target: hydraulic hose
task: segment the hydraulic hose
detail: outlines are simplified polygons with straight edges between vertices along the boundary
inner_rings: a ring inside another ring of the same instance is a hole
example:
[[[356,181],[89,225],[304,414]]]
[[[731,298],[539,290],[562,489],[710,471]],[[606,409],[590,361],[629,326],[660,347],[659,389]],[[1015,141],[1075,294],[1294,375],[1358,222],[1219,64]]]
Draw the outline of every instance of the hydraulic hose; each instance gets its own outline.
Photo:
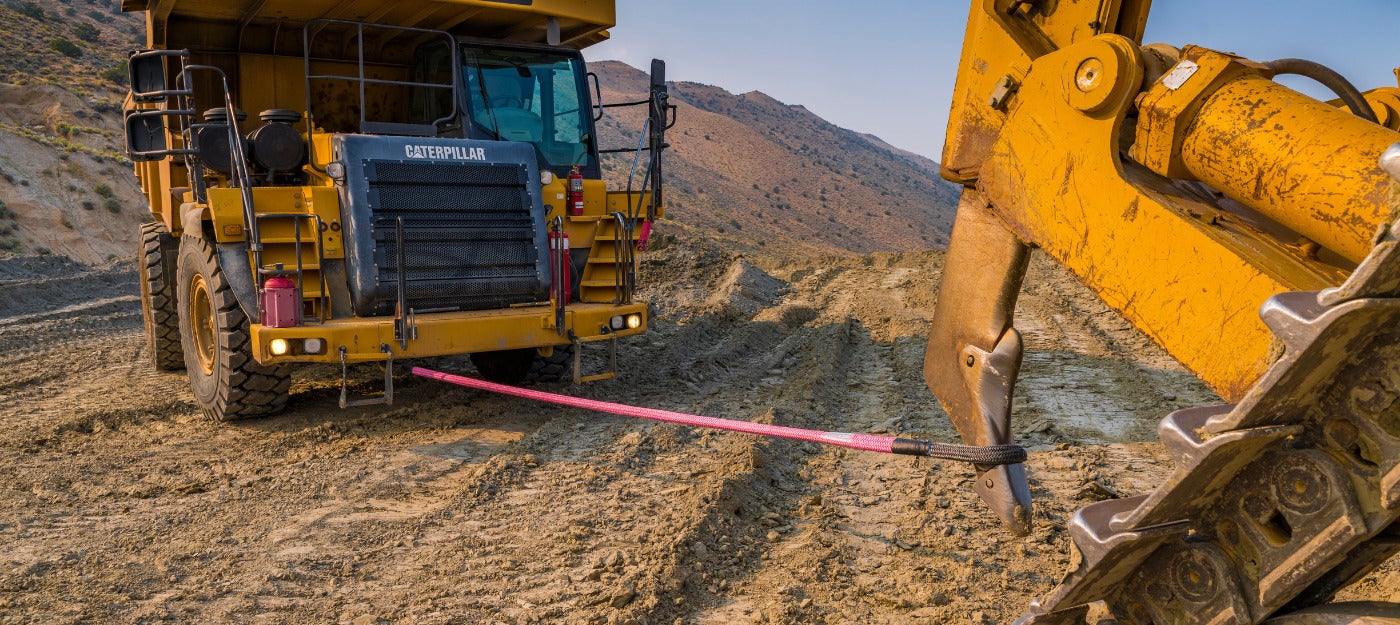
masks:
[[[1356,116],[1373,123],[1380,123],[1370,105],[1359,90],[1341,74],[1322,64],[1309,60],[1294,58],[1285,58],[1266,63],[1276,74],[1285,74],[1302,76],[1313,80],[1333,91]]]

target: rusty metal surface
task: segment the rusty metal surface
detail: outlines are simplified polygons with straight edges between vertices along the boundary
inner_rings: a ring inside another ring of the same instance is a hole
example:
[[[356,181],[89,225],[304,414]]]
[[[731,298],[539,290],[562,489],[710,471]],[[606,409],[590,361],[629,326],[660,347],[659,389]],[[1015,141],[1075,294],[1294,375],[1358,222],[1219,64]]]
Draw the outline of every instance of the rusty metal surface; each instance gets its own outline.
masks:
[[[965,188],[957,212],[938,295],[924,367],[925,380],[968,445],[999,445],[1011,443],[1010,413],[1011,395],[1021,363],[1022,345],[1019,333],[1011,326],[1015,304],[1028,263],[1029,250],[989,209],[977,191]],[[1030,530],[1031,500],[1023,464],[980,468],[973,488],[1014,533],[1025,534]]]
[[[1308,98],[1261,76],[1242,76],[1219,87],[1204,101],[1181,140],[1181,158],[1192,176],[1355,263],[1368,255],[1376,229],[1388,210],[1389,177],[1376,165],[1384,149],[1400,140],[1400,133],[1366,121],[1344,110]]]
[[[1343,289],[1355,296],[1326,303],[1317,293],[1285,293],[1271,299],[1260,315],[1285,346],[1285,354],[1236,406],[1189,409],[1168,415],[1158,430],[1178,466],[1168,481],[1148,496],[1091,505],[1075,515],[1070,532],[1082,560],[1060,586],[1034,604],[1022,625],[1066,622],[1061,612],[1103,599],[1123,624],[1262,623],[1276,613],[1291,614],[1268,622],[1280,625],[1391,623],[1380,616],[1355,617],[1336,611],[1298,612],[1323,601],[1400,550],[1400,318],[1400,292],[1393,276],[1400,263],[1399,226],[1388,233]]]
[[[1390,603],[1372,602],[1353,602],[1326,606],[1301,611],[1265,621],[1265,625],[1400,625],[1400,605]]]
[[[943,176],[951,181],[966,185],[976,180],[981,165],[998,136],[1006,119],[1004,110],[1007,98],[992,98],[1006,78],[1018,83],[1027,72],[1033,59],[1101,34],[1114,33],[1140,43],[1151,4],[1150,0],[1058,0],[1054,2],[1006,0],[971,0],[970,16],[964,40],[945,146],[941,159]]]
[[[1144,51],[1138,46],[1149,3],[973,1],[943,158],[945,177],[976,189],[965,195],[951,251],[926,363],[926,377],[968,442],[992,441],[1002,427],[1000,397],[1009,396],[1022,346],[1009,321],[1020,277],[1012,268],[1022,249],[1005,240],[1004,228],[1063,263],[1118,311],[1235,405],[1189,409],[1168,416],[1158,429],[1178,468],[1168,482],[1148,496],[1089,505],[1069,523],[1077,560],[1072,572],[1018,623],[1048,625],[1083,623],[1100,601],[1124,624],[1259,623],[1310,625],[1393,623],[1392,606],[1357,604],[1310,610],[1400,550],[1400,227],[1393,227],[1397,193],[1375,165],[1380,151],[1400,135],[1272,84],[1265,65],[1197,48]],[[1382,158],[1382,167],[1400,176],[1399,146]],[[1384,109],[1392,93],[1371,92],[1373,108]],[[999,483],[983,494],[996,505]]]
[[[1013,100],[1005,127],[981,168],[977,187],[1005,223],[1023,240],[1040,247],[1078,276],[1107,302],[1230,401],[1241,397],[1266,369],[1275,353],[1274,339],[1255,313],[1262,303],[1276,293],[1293,290],[1319,290],[1341,284],[1346,272],[1311,258],[1195,194],[1118,155],[1123,124],[1144,73],[1140,54],[1128,39],[1107,35],[1041,57]],[[1087,62],[1096,58],[1103,70],[1093,81],[1078,82]]]

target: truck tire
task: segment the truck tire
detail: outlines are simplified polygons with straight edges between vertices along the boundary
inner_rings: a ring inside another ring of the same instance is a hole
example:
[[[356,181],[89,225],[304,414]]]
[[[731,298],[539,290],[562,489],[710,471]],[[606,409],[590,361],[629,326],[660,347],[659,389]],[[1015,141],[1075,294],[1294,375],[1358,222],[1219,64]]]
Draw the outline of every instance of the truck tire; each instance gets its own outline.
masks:
[[[530,371],[526,375],[526,382],[535,383],[552,383],[562,381],[572,381],[572,375],[571,370],[573,365],[574,345],[556,346],[549,357],[540,356],[537,351],[532,359]]]
[[[181,346],[174,274],[175,258],[178,253],[179,242],[159,221],[140,225],[140,237],[137,255],[137,269],[140,288],[144,328],[147,341],[147,350],[155,368],[161,371],[176,371],[186,368]]]
[[[276,414],[284,409],[289,396],[290,370],[285,366],[264,366],[253,360],[248,319],[236,299],[218,263],[213,246],[207,240],[186,234],[181,240],[178,259],[178,302],[180,335],[186,369],[190,377],[193,393],[203,412],[217,423]]]
[[[540,356],[537,350],[532,348],[478,353],[471,354],[471,360],[483,378],[489,381],[512,385],[534,383],[548,383],[569,379],[573,356],[573,346],[556,346],[549,357]]]

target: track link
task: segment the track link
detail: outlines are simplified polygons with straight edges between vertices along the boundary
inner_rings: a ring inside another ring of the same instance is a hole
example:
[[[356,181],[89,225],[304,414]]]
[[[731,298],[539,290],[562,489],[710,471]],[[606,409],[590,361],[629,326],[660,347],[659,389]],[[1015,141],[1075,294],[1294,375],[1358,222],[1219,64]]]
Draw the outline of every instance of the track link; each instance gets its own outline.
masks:
[[[1104,600],[1121,622],[1130,625],[1258,623],[1320,604],[1400,551],[1400,322],[1400,228],[1394,227],[1344,285],[1329,291],[1278,294],[1263,306],[1261,317],[1283,344],[1286,351],[1238,405],[1187,409],[1170,414],[1157,429],[1178,467],[1166,483],[1147,496],[1096,503],[1077,512],[1069,527],[1080,562],[1059,587],[1033,604],[1032,613],[1016,622],[1020,625],[1083,623],[1089,603]]]

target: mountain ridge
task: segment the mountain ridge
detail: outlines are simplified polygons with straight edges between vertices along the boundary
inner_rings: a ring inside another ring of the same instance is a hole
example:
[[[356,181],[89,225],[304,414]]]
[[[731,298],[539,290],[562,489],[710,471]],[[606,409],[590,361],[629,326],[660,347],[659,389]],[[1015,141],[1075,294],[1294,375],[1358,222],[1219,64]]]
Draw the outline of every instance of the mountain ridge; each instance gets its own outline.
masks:
[[[786,104],[759,90],[736,95],[720,87],[686,80],[670,83],[671,102],[679,107],[677,126],[667,135],[672,146],[667,154],[669,222],[682,228],[705,230],[736,247],[758,251],[784,250],[811,253],[844,254],[940,248],[946,244],[957,197],[957,188],[939,178],[937,162],[892,146],[873,136],[835,126],[801,105]],[[645,73],[617,61],[600,61],[589,64],[602,83],[605,103],[643,99],[649,82]],[[599,135],[605,146],[633,145],[641,124],[640,111],[600,121]],[[630,154],[621,160],[630,168]]]
[[[667,219],[658,225],[658,233],[710,239],[741,252],[766,255],[850,254],[935,248],[945,245],[957,191],[937,177],[936,162],[893,147],[876,137],[834,126],[799,104],[786,104],[759,90],[736,95],[719,86],[677,80],[669,88],[680,113],[666,157]],[[9,0],[0,4],[0,146],[0,256],[57,254],[90,264],[128,255],[134,250],[138,223],[148,215],[143,197],[125,155],[120,105],[125,95],[124,60],[143,32],[140,16],[120,13],[118,0],[66,0],[44,3]],[[618,61],[589,63],[601,79],[605,103],[644,99],[650,76]],[[598,127],[602,147],[635,147],[643,108],[613,109]],[[633,154],[609,156],[604,163],[611,188],[624,188]]]

